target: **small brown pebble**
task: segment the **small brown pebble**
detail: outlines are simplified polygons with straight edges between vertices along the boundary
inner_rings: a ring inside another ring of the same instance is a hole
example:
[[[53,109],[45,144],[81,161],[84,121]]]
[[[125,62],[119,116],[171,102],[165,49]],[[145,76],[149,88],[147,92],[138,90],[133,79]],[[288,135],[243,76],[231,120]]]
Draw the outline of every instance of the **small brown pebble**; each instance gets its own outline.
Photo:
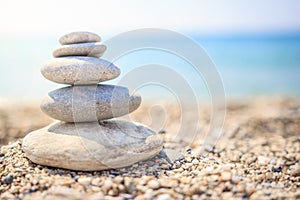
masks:
[[[170,194],[162,194],[158,196],[157,199],[158,200],[171,200],[175,199],[171,197]]]
[[[97,177],[97,178],[92,179],[91,184],[95,186],[98,186],[100,182],[100,178]]]
[[[255,192],[256,188],[254,184],[250,183],[247,183],[245,189],[247,194],[250,195]]]
[[[4,192],[4,193],[0,195],[0,199],[3,200],[16,200],[17,198],[12,194],[8,192]]]
[[[192,178],[193,177],[183,177],[180,179],[180,183],[187,184],[191,182]]]
[[[63,186],[68,186],[72,185],[75,181],[73,179],[69,178],[68,179],[64,179],[61,184]]]
[[[195,165],[198,165],[199,163],[200,162],[196,159],[193,159],[192,163]]]
[[[235,184],[239,183],[241,180],[242,179],[238,176],[232,176],[232,182]]]
[[[100,187],[92,186],[91,185],[91,190],[94,192],[100,192],[101,190],[101,188]]]
[[[269,160],[268,158],[263,156],[259,156],[257,159],[258,164],[262,166],[266,166],[268,164]]]
[[[291,171],[291,175],[294,176],[300,176],[300,166],[296,168],[292,170]]]
[[[230,181],[232,177],[232,176],[231,172],[225,171],[223,172],[221,172],[220,179],[222,181]]]
[[[165,164],[164,164],[160,166],[162,169],[167,170],[169,169],[169,165]]]
[[[103,184],[102,188],[105,194],[107,194],[112,187],[113,185],[113,181],[112,183],[111,179],[109,179],[105,180],[105,182]]]
[[[118,184],[121,184],[124,179],[122,178],[124,177],[118,176],[116,177],[115,177],[113,181]]]
[[[24,193],[24,192],[29,190],[30,188],[30,186],[26,185],[22,187],[21,187],[19,191],[20,193]]]
[[[85,186],[89,185],[91,182],[91,178],[89,177],[83,177],[78,179],[78,183],[79,183]]]
[[[241,184],[238,184],[236,187],[236,191],[239,193],[241,193],[245,192],[245,185]]]
[[[229,159],[233,162],[239,162],[240,160],[240,155],[236,153],[233,153],[229,155]]]
[[[185,170],[182,168],[177,168],[179,169],[175,169],[172,171],[177,172],[183,172]]]
[[[150,180],[147,185],[150,187],[148,188],[154,189],[158,189],[160,186],[159,182],[156,180]]]

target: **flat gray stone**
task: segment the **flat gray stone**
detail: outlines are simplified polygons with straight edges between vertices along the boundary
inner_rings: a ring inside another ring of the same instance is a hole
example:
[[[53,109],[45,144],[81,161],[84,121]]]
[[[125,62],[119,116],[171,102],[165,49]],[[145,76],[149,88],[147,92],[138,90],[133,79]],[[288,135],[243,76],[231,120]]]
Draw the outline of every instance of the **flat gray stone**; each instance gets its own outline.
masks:
[[[69,44],[81,43],[92,42],[100,42],[101,40],[100,36],[97,35],[97,34],[89,32],[73,32],[66,34],[60,37],[59,41],[62,45]]]
[[[48,60],[44,63],[41,69],[41,72],[44,77],[49,80],[58,83],[76,85],[81,85],[96,84],[100,82],[113,79],[119,76],[120,72],[120,69],[109,62],[105,60],[97,58],[89,57],[83,57],[76,56],[72,57],[56,58]]]
[[[162,140],[150,129],[144,126],[125,121],[117,120],[110,120],[101,122],[85,123],[67,123],[61,122],[52,124],[47,127],[29,133],[23,140],[22,148],[28,158],[35,163],[43,165],[68,169],[73,170],[89,171],[102,170],[112,168],[117,168],[129,166],[139,161],[147,159],[157,154],[162,148]]]
[[[74,56],[82,56],[97,57],[101,57],[105,51],[107,46],[95,43],[81,43],[79,44],[74,44],[64,45],[54,50],[53,55],[55,57]]]
[[[47,96],[42,100],[41,104],[41,108],[44,113],[51,117],[62,121],[71,122],[88,122],[109,119],[121,116],[128,114],[132,112],[138,108],[141,102],[141,98],[139,94],[130,94],[128,88],[123,87],[119,86],[107,85],[96,85],[94,86],[91,85],[87,86],[71,86],[62,88],[49,92]]]

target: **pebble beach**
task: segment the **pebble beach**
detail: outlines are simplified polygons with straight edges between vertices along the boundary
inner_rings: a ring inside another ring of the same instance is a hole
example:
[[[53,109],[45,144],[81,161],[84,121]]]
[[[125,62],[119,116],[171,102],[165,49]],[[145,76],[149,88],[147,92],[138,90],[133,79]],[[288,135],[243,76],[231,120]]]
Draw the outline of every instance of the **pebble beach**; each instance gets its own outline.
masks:
[[[243,100],[228,101],[226,111],[226,117],[223,129],[224,133],[213,150],[200,155],[198,151],[203,142],[201,136],[188,146],[181,144],[172,140],[173,136],[176,132],[180,117],[180,109],[174,104],[165,104],[164,110],[168,113],[164,125],[160,130],[156,130],[163,141],[165,149],[172,149],[180,154],[175,158],[170,158],[164,150],[154,157],[125,168],[88,172],[75,171],[38,165],[27,159],[22,149],[22,138],[31,131],[43,127],[53,121],[39,110],[38,103],[23,103],[1,102],[0,109],[0,199],[158,199],[162,200],[175,199],[300,199],[300,99],[294,98],[270,97],[256,97],[251,99]],[[153,108],[149,102],[144,102],[141,107],[130,115],[131,120],[151,126],[149,115],[149,110]],[[201,105],[198,129],[205,131],[210,119],[210,107]],[[159,119],[161,113],[155,110],[151,112],[152,119]]]

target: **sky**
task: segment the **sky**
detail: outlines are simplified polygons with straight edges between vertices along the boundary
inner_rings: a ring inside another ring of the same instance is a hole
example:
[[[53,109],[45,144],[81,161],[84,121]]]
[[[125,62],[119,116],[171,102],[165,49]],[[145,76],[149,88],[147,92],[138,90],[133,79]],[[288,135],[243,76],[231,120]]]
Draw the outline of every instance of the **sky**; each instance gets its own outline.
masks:
[[[101,33],[102,35],[118,33],[140,28],[162,28],[185,33],[194,32],[207,34],[230,33],[293,32],[300,30],[300,0],[221,0],[217,1],[205,0],[190,0],[186,1],[178,0],[153,0],[149,1],[143,0],[87,0],[83,1],[67,0],[28,0],[24,1],[16,0],[0,0],[0,37],[39,36],[51,36],[74,30],[87,30]]]
[[[51,52],[59,45],[56,39],[63,34],[75,31],[87,31],[94,32],[100,35],[104,41],[122,33],[136,29],[147,28],[155,28],[168,29],[180,33],[193,39],[202,38],[201,34],[205,36],[234,36],[242,34],[266,34],[295,33],[300,34],[300,0],[177,0],[86,0],[82,1],[72,0],[0,0],[0,95],[31,96],[35,94],[44,95],[50,87],[56,88],[58,84],[53,84],[46,80],[40,75],[39,68],[43,61],[51,57]],[[295,71],[285,71],[289,74],[285,79],[281,79],[281,71],[277,72],[279,79],[287,82],[285,86],[289,87],[293,82],[299,83],[298,79],[292,78],[299,74],[298,43],[288,46],[279,44],[277,53],[271,43],[270,48],[264,49],[261,43],[253,43],[249,46],[238,43],[235,49],[232,43],[220,43],[216,42],[206,43],[202,39],[203,45],[218,67],[223,70],[224,80],[229,80],[228,88],[236,84],[230,80],[244,81],[244,75],[239,80],[237,74],[252,74],[261,75],[261,67],[264,62],[271,60],[271,65],[281,63],[294,63],[291,68]],[[252,65],[249,72],[245,73],[244,68],[235,65],[239,59],[242,63],[241,66],[254,63],[244,61],[245,57],[249,59],[254,56],[252,61],[258,64],[255,69]],[[273,68],[266,68],[266,75],[273,74]],[[19,80],[14,84],[6,84],[11,80]],[[248,80],[249,84],[253,84],[252,75]],[[258,55],[271,55],[265,59]],[[280,82],[275,82],[279,85],[285,85]],[[262,76],[261,80],[269,80]],[[257,81],[259,88],[261,82]],[[236,69],[241,69],[238,73]]]

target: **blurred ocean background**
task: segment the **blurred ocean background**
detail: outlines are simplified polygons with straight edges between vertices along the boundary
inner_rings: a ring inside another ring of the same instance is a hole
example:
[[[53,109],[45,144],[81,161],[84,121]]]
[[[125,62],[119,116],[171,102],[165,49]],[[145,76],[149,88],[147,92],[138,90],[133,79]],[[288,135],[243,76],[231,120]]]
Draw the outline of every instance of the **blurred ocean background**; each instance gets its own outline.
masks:
[[[144,28],[160,28],[174,31],[185,35],[203,47],[214,63],[222,78],[226,96],[230,98],[242,98],[260,95],[281,96],[300,96],[300,0],[263,0],[232,0],[216,2],[203,0],[193,0],[186,2],[178,0],[168,0],[164,1],[154,0],[150,2],[135,0],[128,1],[116,0],[109,1],[99,0],[88,0],[83,3],[78,3],[68,0],[59,1],[51,0],[40,1],[36,0],[21,1],[3,0],[0,4],[0,98],[13,99],[39,99],[51,90],[58,88],[63,86],[44,79],[40,73],[40,68],[43,62],[51,58],[53,50],[59,46],[58,37],[68,32],[81,30],[95,32],[102,36],[103,41],[124,32]],[[146,64],[160,64],[176,71],[190,86],[198,98],[209,98],[209,92],[206,87],[203,77],[195,72],[190,64],[167,52],[148,49],[143,49],[124,56],[114,62],[123,71],[118,79],[108,82],[115,84],[135,69]],[[164,99],[175,98],[167,87],[152,84],[138,89],[144,96]],[[161,74],[158,69],[157,75],[172,78],[166,74]],[[176,41],[170,41],[176,45],[183,45]],[[180,80],[177,87],[181,86]],[[183,88],[182,93],[186,92]]]
[[[288,34],[222,35],[207,36],[198,34],[191,34],[187,36],[193,40],[204,48],[216,66],[223,80],[225,91],[227,97],[239,97],[255,95],[279,95],[300,96],[300,33],[290,33]],[[61,85],[53,83],[43,78],[40,72],[40,68],[43,62],[52,57],[52,51],[59,46],[57,38],[53,37],[47,38],[0,38],[0,69],[1,73],[0,86],[0,97],[15,98],[40,98],[50,90],[61,87]],[[135,68],[148,63],[156,63],[168,66],[183,76],[200,97],[207,96],[205,85],[202,78],[195,75],[190,65],[179,58],[171,54],[154,50],[142,50],[122,57],[114,62],[122,71],[120,78]],[[158,93],[163,94],[165,89],[153,85],[143,88],[141,92],[153,97],[153,93]],[[118,79],[108,83],[116,84]]]

